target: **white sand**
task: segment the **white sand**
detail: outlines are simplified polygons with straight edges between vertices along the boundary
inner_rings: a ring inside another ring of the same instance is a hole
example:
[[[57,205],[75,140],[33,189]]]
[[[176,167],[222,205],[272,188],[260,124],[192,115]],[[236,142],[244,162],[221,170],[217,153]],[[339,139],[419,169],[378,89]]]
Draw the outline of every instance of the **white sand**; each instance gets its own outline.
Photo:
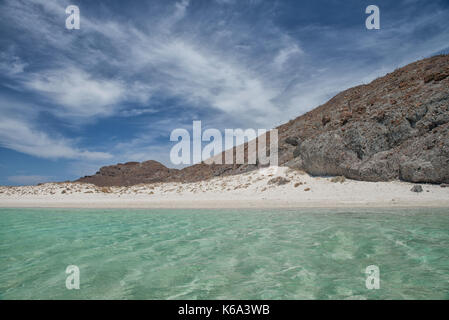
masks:
[[[0,207],[53,207],[76,208],[273,208],[318,207],[449,207],[449,188],[443,188],[437,185],[422,184],[424,191],[420,193],[410,192],[413,184],[398,181],[390,182],[365,182],[346,179],[343,183],[331,182],[331,178],[312,177],[299,171],[283,167],[277,168],[272,167],[239,175],[227,177],[218,177],[212,180],[194,183],[162,183],[124,187],[101,188],[90,184],[70,183],[49,183],[38,186],[8,187],[0,187]],[[290,181],[283,185],[268,184],[268,181],[277,177],[284,177]]]

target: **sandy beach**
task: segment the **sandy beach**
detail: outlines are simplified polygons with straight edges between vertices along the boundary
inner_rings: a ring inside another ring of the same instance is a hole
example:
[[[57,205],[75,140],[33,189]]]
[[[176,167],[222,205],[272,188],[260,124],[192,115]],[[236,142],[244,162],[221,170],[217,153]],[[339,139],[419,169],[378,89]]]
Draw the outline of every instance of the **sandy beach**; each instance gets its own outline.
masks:
[[[206,181],[191,183],[161,183],[123,187],[98,187],[92,184],[72,183],[48,183],[37,186],[0,187],[0,207],[49,207],[72,208],[291,208],[314,207],[449,207],[449,188],[443,188],[438,185],[422,184],[423,192],[418,193],[410,191],[414,184],[399,181],[385,182],[368,182],[330,177],[312,177],[303,172],[283,167],[272,167],[235,176],[219,177]]]

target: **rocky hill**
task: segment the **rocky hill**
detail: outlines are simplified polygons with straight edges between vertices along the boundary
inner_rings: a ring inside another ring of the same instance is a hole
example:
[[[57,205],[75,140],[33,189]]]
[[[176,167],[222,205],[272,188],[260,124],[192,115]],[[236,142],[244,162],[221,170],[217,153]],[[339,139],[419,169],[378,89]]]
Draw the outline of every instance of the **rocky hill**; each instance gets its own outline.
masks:
[[[326,103],[307,113],[278,127],[279,133],[279,164],[303,170],[312,175],[339,175],[358,180],[377,181],[385,181],[397,179],[414,182],[433,183],[449,183],[449,55],[439,55],[410,64],[373,81],[366,85],[361,85],[341,92]],[[168,181],[179,181],[188,182],[208,179],[214,176],[236,174],[255,169],[256,165],[207,165],[203,163],[179,170],[169,169],[153,160],[141,163],[129,163],[101,168],[97,174],[77,180],[103,186],[110,185],[124,185]]]
[[[118,186],[125,185],[127,186],[142,183],[150,183],[163,181],[169,177],[176,170],[168,168],[156,161],[150,160],[141,163],[137,162],[129,162],[122,164],[113,165],[102,167],[95,175],[82,178],[78,181],[94,183],[99,186]]]

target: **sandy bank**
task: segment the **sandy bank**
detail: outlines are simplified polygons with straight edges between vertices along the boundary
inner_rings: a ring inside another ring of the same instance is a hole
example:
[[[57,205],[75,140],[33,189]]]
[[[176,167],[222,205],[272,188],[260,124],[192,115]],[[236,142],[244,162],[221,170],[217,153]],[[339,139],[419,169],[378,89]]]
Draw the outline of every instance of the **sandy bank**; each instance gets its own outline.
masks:
[[[68,183],[50,183],[37,186],[11,187],[0,187],[0,207],[51,207],[74,208],[290,208],[313,207],[449,207],[449,188],[442,188],[437,185],[422,185],[424,191],[420,193],[410,192],[413,184],[398,181],[388,182],[367,182],[348,180],[337,182],[333,178],[313,177],[298,171],[282,168],[270,168],[230,177],[221,177],[206,181],[194,183],[164,183],[126,187],[101,188],[90,184]]]

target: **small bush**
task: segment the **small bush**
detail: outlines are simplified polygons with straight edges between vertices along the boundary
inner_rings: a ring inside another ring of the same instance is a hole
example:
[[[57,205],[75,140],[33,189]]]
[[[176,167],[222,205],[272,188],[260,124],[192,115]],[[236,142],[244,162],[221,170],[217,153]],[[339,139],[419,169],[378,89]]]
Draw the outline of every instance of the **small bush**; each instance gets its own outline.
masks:
[[[276,185],[282,185],[286,184],[290,182],[291,181],[283,177],[278,176],[280,177],[276,177],[271,179],[266,183],[269,185],[275,184]]]

